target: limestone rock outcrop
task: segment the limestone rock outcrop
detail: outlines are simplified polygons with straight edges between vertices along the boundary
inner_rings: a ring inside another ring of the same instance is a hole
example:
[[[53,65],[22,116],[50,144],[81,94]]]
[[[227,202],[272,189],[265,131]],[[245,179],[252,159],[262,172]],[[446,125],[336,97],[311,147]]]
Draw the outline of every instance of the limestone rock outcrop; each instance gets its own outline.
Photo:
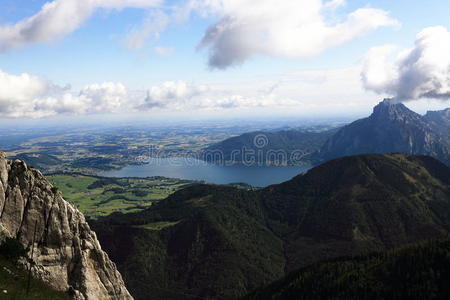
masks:
[[[76,300],[88,300],[117,299],[124,300],[133,299],[127,290],[120,274],[117,270],[115,265],[101,248],[95,233],[91,230],[82,213],[63,199],[60,193],[45,178],[39,171],[27,166],[24,162],[18,160],[14,161],[7,160],[4,153],[0,151],[0,233],[5,236],[15,237],[26,247],[35,248],[33,258],[36,264],[33,268],[33,275],[58,290],[71,290]],[[33,247],[33,236],[35,236],[35,242]]]

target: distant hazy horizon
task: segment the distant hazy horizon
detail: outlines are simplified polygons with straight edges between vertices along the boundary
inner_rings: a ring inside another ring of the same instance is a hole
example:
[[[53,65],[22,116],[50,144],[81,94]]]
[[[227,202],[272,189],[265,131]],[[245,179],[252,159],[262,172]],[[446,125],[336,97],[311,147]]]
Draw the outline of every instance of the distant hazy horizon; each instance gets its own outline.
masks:
[[[185,124],[187,125],[204,124],[225,124],[229,125],[246,123],[277,124],[274,128],[278,126],[301,126],[306,124],[317,125],[324,125],[336,122],[348,123],[369,116],[372,112],[372,108],[379,102],[375,102],[372,106],[368,105],[366,109],[357,112],[338,110],[327,112],[302,112],[292,111],[288,112],[268,111],[238,112],[193,114],[191,113],[169,113],[153,115],[148,115],[144,113],[134,113],[122,114],[118,113],[102,114],[68,115],[59,115],[43,118],[0,118],[0,124],[5,128],[13,128],[46,127],[50,126],[63,127],[91,126],[93,125],[105,127],[131,125],[136,126],[140,125],[149,126],[156,126],[160,127]],[[442,110],[450,107],[450,103],[438,101],[428,102],[418,101],[414,103],[405,103],[407,107],[420,114],[424,114],[430,110]]]

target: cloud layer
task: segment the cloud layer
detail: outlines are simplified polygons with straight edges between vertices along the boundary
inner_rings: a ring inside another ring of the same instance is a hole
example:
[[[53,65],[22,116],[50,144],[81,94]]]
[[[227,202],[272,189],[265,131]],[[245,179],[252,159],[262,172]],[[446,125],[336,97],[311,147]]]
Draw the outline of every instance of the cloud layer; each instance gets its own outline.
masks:
[[[336,111],[336,108],[344,105],[348,109],[370,105],[370,101],[363,97],[364,93],[359,83],[359,67],[339,70],[302,71],[263,81],[256,79],[252,81],[237,83],[197,84],[184,81],[169,81],[149,86],[145,89],[133,90],[118,82],[109,82],[88,85],[77,91],[69,87],[58,86],[39,77],[29,74],[13,75],[0,71],[0,117],[19,118],[42,118],[57,115],[77,115],[115,113],[119,114],[139,112],[151,115],[170,112],[193,113],[198,114],[216,112],[239,112],[250,111],[254,115],[263,110],[296,112],[300,114],[315,111]],[[366,101],[357,103],[357,99],[366,99]]]
[[[300,104],[299,102],[283,96],[277,95],[272,91],[268,93],[265,89],[258,92],[250,92],[231,88],[226,86],[195,85],[182,81],[168,81],[156,86],[151,87],[147,92],[147,96],[142,107],[149,109],[159,108],[160,109],[168,109],[172,111],[183,111],[216,110],[246,108],[281,107],[291,106]]]
[[[100,84],[92,84],[86,86],[78,92],[73,91],[69,88],[55,85],[39,77],[26,73],[18,75],[13,75],[0,71],[0,116],[14,118],[41,118],[63,114],[77,114],[75,115],[102,113],[119,113],[161,111],[192,111],[250,107],[263,107],[271,105],[285,105],[288,104],[270,94],[266,95],[259,94],[248,96],[244,96],[230,92],[229,88],[212,87],[205,85],[197,85],[182,81],[168,81],[157,85],[151,86],[146,90],[129,90],[121,83],[107,82]]]
[[[395,98],[400,101],[408,101],[423,98],[430,98],[448,100],[450,97],[450,32],[445,28],[441,26],[424,28],[417,36],[413,47],[407,50],[399,51],[395,46],[382,46],[371,49],[366,56],[362,75],[363,85],[368,89],[383,94],[387,94]]]
[[[220,20],[208,28],[198,48],[206,48],[210,51],[209,64],[212,68],[223,69],[233,65],[241,64],[255,54],[292,58],[304,58],[316,55],[329,48],[343,44],[382,26],[398,25],[397,21],[391,19],[386,11],[370,8],[364,8],[358,9],[347,15],[340,22],[332,17],[334,10],[346,3],[342,0],[334,0],[326,2],[319,0],[288,1],[270,0],[259,0],[257,6],[253,0],[210,0],[208,1],[196,1],[190,6],[195,10],[200,11],[204,14],[216,14],[220,16]]]
[[[91,15],[97,8],[121,9],[127,7],[146,8],[159,6],[164,0],[56,0],[51,2],[46,3],[39,12],[32,16],[14,24],[0,26],[0,52],[5,52],[10,50],[24,47],[32,44],[49,42],[62,37],[80,27]]]

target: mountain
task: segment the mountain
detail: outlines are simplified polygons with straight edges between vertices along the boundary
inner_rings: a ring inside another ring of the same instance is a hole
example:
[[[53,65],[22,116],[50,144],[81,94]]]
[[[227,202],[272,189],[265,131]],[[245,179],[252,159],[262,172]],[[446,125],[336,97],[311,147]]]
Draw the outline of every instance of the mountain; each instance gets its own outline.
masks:
[[[294,165],[315,164],[339,157],[360,154],[376,153],[380,154],[397,152],[412,155],[427,155],[437,158],[450,166],[450,109],[439,111],[430,111],[423,116],[410,110],[406,106],[391,99],[386,99],[374,107],[372,115],[367,118],[361,119],[341,128],[318,132],[311,132],[299,130],[287,130],[268,132],[252,132],[227,139],[204,149],[202,156],[203,160],[221,164],[268,165]]]
[[[301,165],[309,162],[307,158],[310,154],[319,150],[328,138],[338,130],[332,129],[320,132],[313,132],[298,130],[285,130],[269,132],[259,131],[242,134],[242,135],[230,138],[208,147],[203,150],[203,160],[221,164],[270,165]]]
[[[4,153],[0,153],[0,232],[3,240],[7,237],[15,239],[28,249],[28,254],[32,251],[35,264],[32,269],[33,275],[55,289],[61,291],[71,290],[76,299],[132,299],[128,292],[116,267],[102,250],[94,232],[90,228],[83,215],[75,208],[63,199],[60,193],[45,178],[40,172],[19,160],[11,161],[7,160]]]
[[[450,230],[450,168],[431,157],[399,154],[381,155],[374,154],[346,157],[330,161],[284,183],[253,191],[224,186],[198,185],[181,190],[145,211],[133,214],[115,214],[91,222],[104,248],[116,263],[135,299],[146,299],[147,295],[152,295],[156,298],[175,299],[188,295],[210,299],[237,299],[258,288],[281,278],[291,272],[322,260],[343,256],[365,254],[375,251],[383,251],[428,238],[448,234]]]
[[[415,299],[419,300],[430,299],[448,299],[450,295],[450,289],[448,285],[450,278],[450,237],[420,243],[381,253],[376,253],[364,256],[341,258],[318,263],[307,267],[293,273],[263,289],[257,291],[246,297],[247,300],[255,299],[260,300],[308,300],[331,299],[353,300],[366,299]]]
[[[367,118],[356,121],[344,127],[329,139],[321,149],[319,156],[324,161],[335,158],[350,155],[369,153],[386,153],[399,152],[409,154],[415,154],[428,155],[436,158],[450,165],[450,129],[448,116],[449,110],[438,112],[430,112],[426,115],[422,116],[410,110],[405,105],[386,99],[375,107],[372,115]],[[446,123],[446,127],[441,125]]]

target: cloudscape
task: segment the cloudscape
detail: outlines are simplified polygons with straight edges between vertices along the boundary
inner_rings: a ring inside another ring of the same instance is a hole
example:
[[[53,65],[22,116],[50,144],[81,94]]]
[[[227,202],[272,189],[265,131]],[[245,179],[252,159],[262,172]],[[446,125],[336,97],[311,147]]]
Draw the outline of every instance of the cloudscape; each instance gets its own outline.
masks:
[[[414,14],[424,13],[433,14],[432,5],[424,9],[415,1],[408,3],[410,14],[399,11],[399,5],[381,2],[374,6],[338,0],[328,1],[311,0],[299,1],[260,1],[256,7],[252,1],[231,1],[93,0],[78,0],[36,1],[28,5],[9,0],[3,2],[0,29],[0,104],[0,115],[11,118],[45,118],[57,115],[81,115],[101,113],[147,112],[150,116],[163,112],[174,112],[195,110],[205,114],[212,111],[232,112],[251,109],[296,110],[305,113],[327,114],[344,105],[354,114],[363,113],[378,100],[376,93],[408,101],[427,99],[429,105],[440,107],[434,99],[446,100],[448,93],[448,65],[446,61],[448,35],[445,16],[434,15],[435,22],[426,27],[414,19]],[[415,101],[415,105],[422,109],[425,104]],[[339,61],[333,61],[333,54],[339,55]],[[64,73],[58,65],[64,66]]]

